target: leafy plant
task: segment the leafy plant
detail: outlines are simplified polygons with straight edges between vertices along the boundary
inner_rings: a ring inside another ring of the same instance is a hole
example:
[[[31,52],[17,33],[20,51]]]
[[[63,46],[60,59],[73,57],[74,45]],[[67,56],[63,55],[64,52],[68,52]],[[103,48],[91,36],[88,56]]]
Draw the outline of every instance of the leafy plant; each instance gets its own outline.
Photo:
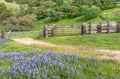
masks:
[[[70,6],[68,9],[68,17],[71,18],[77,17],[79,15],[79,11],[77,6]]]
[[[45,18],[47,15],[47,8],[45,6],[41,6],[37,8],[36,11],[37,19],[39,20]]]
[[[100,13],[100,8],[99,8],[95,6],[90,7],[92,8],[86,7],[84,8],[82,12],[82,15],[85,17],[83,18],[90,19],[97,17]]]
[[[49,19],[53,21],[57,21],[63,17],[63,12],[59,12],[54,10],[50,10],[48,15]]]

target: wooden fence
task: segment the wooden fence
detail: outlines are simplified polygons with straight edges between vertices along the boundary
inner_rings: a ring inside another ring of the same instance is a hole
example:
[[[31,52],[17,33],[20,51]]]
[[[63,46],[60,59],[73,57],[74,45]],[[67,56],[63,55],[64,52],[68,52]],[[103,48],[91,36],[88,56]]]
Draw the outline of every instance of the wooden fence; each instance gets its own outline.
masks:
[[[64,35],[62,36],[69,35],[78,35],[83,34],[81,35],[85,34],[98,33],[103,33],[101,32],[105,33],[116,32],[120,32],[120,22],[110,22],[106,23],[91,23],[79,25],[65,26],[45,26],[43,32],[43,36],[46,37],[53,36],[57,36]]]
[[[0,33],[0,39],[5,39],[10,40],[11,38],[11,31],[7,32],[6,32],[2,30]]]

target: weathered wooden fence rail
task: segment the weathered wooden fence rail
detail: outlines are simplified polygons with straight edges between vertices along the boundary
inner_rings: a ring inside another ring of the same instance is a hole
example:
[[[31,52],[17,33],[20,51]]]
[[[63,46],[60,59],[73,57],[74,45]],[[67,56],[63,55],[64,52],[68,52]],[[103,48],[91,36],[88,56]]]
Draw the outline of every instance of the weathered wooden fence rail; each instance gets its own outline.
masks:
[[[120,32],[120,22],[110,22],[106,23],[91,23],[79,25],[65,26],[45,26],[43,32],[43,36],[46,37],[53,36],[57,36],[64,35],[62,36],[67,35],[78,35],[83,34],[81,35],[85,34],[98,33],[105,33],[116,32]]]

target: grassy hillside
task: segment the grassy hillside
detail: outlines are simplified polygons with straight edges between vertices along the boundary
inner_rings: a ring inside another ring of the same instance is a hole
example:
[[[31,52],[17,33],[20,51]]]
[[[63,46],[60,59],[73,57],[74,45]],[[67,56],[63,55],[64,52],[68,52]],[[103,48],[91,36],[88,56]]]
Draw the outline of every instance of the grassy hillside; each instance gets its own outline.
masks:
[[[93,19],[88,20],[87,21],[84,17],[80,16],[72,19],[67,18],[61,19],[57,21],[48,21],[46,20],[47,18],[35,21],[33,25],[34,27],[33,26],[32,30],[39,30],[43,28],[43,26],[48,25],[56,24],[57,25],[66,25],[81,24],[87,22],[107,22],[99,17],[99,16]],[[117,8],[110,9],[106,10],[102,10],[101,13],[101,15],[105,13],[105,16],[111,21],[119,21],[120,19],[120,8],[119,7]],[[10,3],[3,1],[5,0],[0,0],[0,3],[2,3],[2,2],[6,4],[6,5],[9,9],[12,8],[14,9],[17,8],[19,9],[19,6],[22,4]]]
[[[58,25],[67,25],[80,24],[88,22],[107,22],[99,17],[99,16],[93,19],[88,20],[84,19],[81,15],[80,17],[77,17],[73,19],[68,19],[68,18],[57,21],[52,22],[54,21],[50,22],[46,22],[45,19],[34,22],[34,26],[33,30],[43,29],[42,28],[44,27],[42,26],[55,24]],[[120,8],[113,8],[115,9],[110,9],[102,11],[101,14],[106,13],[106,17],[111,21],[120,21]]]

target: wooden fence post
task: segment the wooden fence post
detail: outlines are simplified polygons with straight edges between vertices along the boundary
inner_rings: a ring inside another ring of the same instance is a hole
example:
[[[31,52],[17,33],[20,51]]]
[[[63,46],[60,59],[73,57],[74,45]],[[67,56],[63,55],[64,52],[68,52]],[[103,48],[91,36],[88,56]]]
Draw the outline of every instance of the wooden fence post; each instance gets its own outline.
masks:
[[[48,37],[48,33],[47,26],[44,26],[44,29],[43,34],[46,39]]]
[[[120,22],[117,22],[117,26],[116,31],[119,32],[120,32]]]
[[[102,24],[100,22],[97,26],[97,33],[101,33],[102,31]]]
[[[2,29],[1,34],[1,38],[4,39],[5,39],[5,33]]]
[[[91,34],[91,22],[89,22],[89,34]]]
[[[82,35],[85,34],[86,34],[86,29],[85,25],[81,25],[81,31]]]
[[[51,30],[51,36],[55,36],[55,30],[56,26],[54,26]]]
[[[108,21],[107,26],[107,33],[110,33],[110,23]]]

